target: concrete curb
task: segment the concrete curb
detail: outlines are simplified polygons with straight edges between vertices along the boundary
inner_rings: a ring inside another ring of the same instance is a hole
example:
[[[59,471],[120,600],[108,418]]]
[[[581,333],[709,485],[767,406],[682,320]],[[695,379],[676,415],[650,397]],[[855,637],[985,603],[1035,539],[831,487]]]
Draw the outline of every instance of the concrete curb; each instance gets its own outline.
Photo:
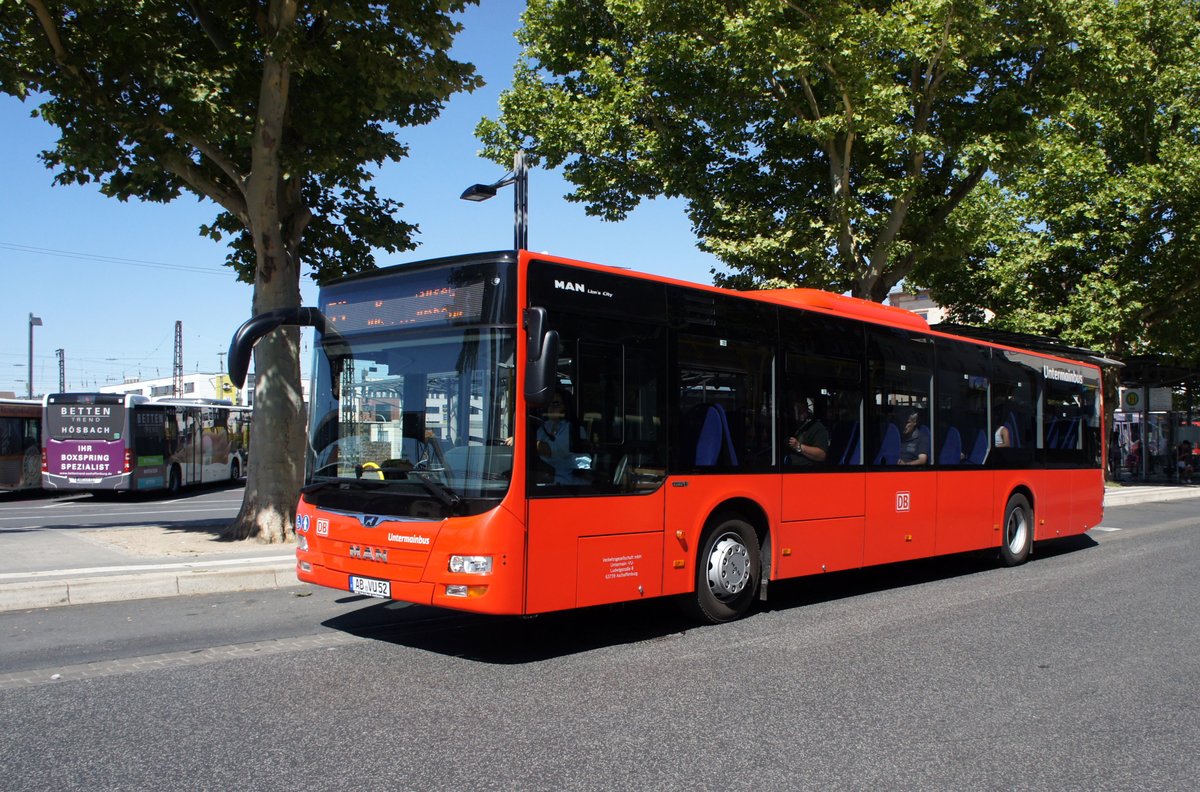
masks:
[[[1171,501],[1193,498],[1200,498],[1200,485],[1194,488],[1183,486],[1164,486],[1162,487],[1144,487],[1110,488],[1106,490],[1104,501],[1105,508],[1144,503]]]
[[[0,612],[61,606],[200,594],[260,590],[301,585],[295,575],[295,561],[291,559],[249,563],[238,568],[216,567],[199,562],[177,571],[138,571],[134,568],[124,574],[73,577],[67,569],[59,576],[49,578],[30,575],[0,582]]]

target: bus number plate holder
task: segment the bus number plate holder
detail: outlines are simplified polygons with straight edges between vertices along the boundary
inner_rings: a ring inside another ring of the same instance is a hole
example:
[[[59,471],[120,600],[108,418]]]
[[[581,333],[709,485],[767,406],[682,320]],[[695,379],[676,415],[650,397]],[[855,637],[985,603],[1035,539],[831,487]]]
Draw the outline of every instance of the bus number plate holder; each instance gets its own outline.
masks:
[[[390,599],[390,582],[385,580],[381,580],[356,576],[349,576],[349,591],[353,593],[377,598]]]

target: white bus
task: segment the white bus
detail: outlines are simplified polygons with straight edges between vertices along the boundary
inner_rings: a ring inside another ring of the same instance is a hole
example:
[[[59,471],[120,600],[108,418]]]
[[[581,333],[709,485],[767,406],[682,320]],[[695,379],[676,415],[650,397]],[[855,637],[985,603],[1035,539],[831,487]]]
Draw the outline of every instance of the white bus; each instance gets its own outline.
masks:
[[[91,393],[60,393],[46,395],[43,404],[43,450],[42,487],[49,490],[132,491],[165,490],[176,493],[182,486],[239,479],[246,469],[251,409],[215,400],[150,399],[142,395]]]

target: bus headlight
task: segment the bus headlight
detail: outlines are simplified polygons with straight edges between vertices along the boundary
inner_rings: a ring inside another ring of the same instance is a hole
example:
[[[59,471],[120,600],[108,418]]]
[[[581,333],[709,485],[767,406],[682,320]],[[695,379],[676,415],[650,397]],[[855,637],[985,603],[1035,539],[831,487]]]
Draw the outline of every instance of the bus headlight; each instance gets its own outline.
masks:
[[[297,544],[297,549],[301,551],[308,551],[308,542],[307,537],[303,534],[296,534]]]
[[[484,575],[492,573],[493,560],[492,556],[467,556],[451,555],[449,562],[449,572]]]

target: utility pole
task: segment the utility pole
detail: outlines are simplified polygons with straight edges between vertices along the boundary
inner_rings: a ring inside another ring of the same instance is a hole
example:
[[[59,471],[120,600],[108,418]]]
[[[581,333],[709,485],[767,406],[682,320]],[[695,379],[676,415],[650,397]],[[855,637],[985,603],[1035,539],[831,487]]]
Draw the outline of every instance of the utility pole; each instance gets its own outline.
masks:
[[[36,326],[43,326],[42,319],[30,313],[29,318],[28,369],[28,398],[32,399],[34,394],[33,377],[33,369],[34,347],[33,341],[34,335],[33,328]]]
[[[57,356],[59,369],[59,392],[66,392],[65,364],[65,351],[62,347],[55,350]]]
[[[172,389],[174,398],[178,398],[182,397],[183,389],[183,354],[182,321],[178,319],[175,324],[175,339],[173,369],[173,385]]]

